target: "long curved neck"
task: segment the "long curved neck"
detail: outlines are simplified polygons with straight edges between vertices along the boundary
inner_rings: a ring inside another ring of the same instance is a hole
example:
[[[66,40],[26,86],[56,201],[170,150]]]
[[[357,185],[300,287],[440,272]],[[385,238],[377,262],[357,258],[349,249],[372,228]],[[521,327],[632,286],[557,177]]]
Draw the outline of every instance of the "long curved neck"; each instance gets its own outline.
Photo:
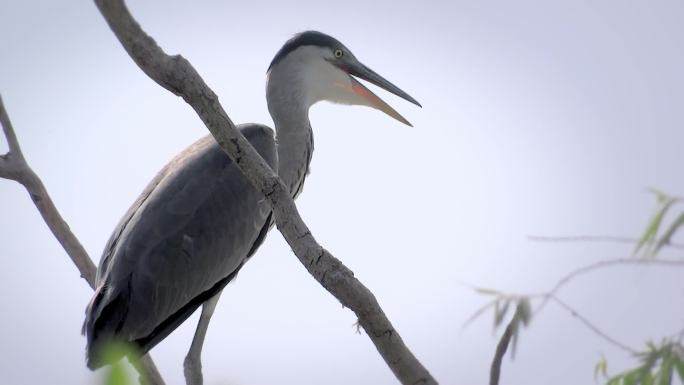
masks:
[[[296,80],[285,71],[273,71],[269,76],[267,87],[267,100],[269,111],[274,121],[276,132],[276,138],[278,158],[278,174],[289,189],[294,198],[300,193],[307,173],[313,150],[313,134],[308,116],[309,104],[303,89]]]

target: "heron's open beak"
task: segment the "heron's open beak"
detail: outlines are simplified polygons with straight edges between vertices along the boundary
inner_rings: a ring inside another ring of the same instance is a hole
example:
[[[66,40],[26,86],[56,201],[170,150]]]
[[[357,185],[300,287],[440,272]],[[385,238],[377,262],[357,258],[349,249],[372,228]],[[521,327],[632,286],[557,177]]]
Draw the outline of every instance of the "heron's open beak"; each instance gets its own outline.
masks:
[[[422,107],[418,101],[369,68],[358,62],[348,66],[346,69],[350,76],[353,92],[367,101],[368,105],[386,113],[390,116],[407,125],[412,127],[411,123],[371,91],[354,78],[353,76],[363,79],[378,86],[420,107]]]

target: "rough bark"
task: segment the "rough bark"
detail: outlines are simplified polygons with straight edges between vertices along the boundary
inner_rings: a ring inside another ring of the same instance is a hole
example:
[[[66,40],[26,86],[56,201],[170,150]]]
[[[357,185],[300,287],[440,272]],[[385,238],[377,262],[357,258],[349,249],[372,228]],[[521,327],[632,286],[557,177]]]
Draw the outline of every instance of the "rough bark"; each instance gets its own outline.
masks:
[[[81,275],[91,288],[95,288],[96,267],[81,244],[60,214],[53,202],[41,180],[28,164],[24,157],[16,135],[1,97],[0,98],[0,123],[8,143],[9,153],[0,156],[0,177],[16,181],[25,187],[39,212],[47,225],[78,269]],[[152,385],[164,385],[164,381],[150,357],[146,355],[141,359],[147,376],[141,375],[143,382]]]
[[[122,0],[94,0],[97,6],[117,38],[134,61],[146,74],[161,86],[176,95],[181,97],[194,109],[216,140],[249,180],[268,200],[272,207],[277,227],[300,261],[314,278],[346,307],[355,312],[361,325],[364,329],[391,370],[402,384],[437,384],[435,380],[407,347],[382,310],[374,296],[361,282],[356,279],[351,271],[316,242],[311,232],[301,218],[288,191],[276,174],[235,127],[222,107],[216,95],[206,84],[189,62],[180,55],[168,56],[133,18]]]

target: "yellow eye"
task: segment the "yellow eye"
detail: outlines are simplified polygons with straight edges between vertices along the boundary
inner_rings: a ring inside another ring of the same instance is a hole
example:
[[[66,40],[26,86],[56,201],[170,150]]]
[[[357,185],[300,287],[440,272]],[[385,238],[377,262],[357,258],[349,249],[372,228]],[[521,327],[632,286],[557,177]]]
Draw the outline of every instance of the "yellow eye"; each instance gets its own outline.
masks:
[[[334,56],[337,58],[341,58],[343,55],[343,51],[340,49],[336,49],[334,52]]]

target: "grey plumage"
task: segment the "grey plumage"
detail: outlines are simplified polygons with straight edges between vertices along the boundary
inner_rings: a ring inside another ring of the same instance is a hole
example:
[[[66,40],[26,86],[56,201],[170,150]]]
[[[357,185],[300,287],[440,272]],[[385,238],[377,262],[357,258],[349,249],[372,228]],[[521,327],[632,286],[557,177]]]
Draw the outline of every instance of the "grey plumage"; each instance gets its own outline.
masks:
[[[86,311],[84,331],[87,337],[87,364],[92,370],[104,364],[99,357],[101,347],[111,340],[122,340],[137,345],[140,353],[145,353],[168,335],[200,306],[216,295],[203,310],[207,312],[206,322],[200,322],[196,336],[203,336],[220,291],[237,273],[262,242],[272,223],[270,207],[261,194],[253,188],[235,165],[210,136],[192,145],[168,164],[152,181],[124,216],[105,247],[98,271],[96,291]],[[313,135],[308,116],[309,107],[322,100],[352,105],[363,105],[378,109],[404,123],[410,123],[353,77],[363,78],[419,106],[417,101],[358,61],[352,53],[337,40],[320,32],[306,31],[289,40],[276,55],[269,67],[266,95],[277,133],[277,147],[272,131],[264,126],[253,124],[239,126],[240,130],[279,175],[294,198],[301,192],[313,151]],[[198,363],[203,337],[194,340],[186,361],[193,365]]]
[[[98,270],[96,293],[88,307],[84,328],[88,342],[88,367],[96,368],[102,365],[97,358],[101,344],[115,337],[134,343],[145,353],[170,333],[199,306],[227,284],[262,241],[269,226],[270,208],[213,139],[208,135],[190,146],[164,167],[148,186],[124,216],[106,246]],[[240,127],[241,131],[273,169],[277,169],[277,159],[273,131],[264,126],[251,124]]]

